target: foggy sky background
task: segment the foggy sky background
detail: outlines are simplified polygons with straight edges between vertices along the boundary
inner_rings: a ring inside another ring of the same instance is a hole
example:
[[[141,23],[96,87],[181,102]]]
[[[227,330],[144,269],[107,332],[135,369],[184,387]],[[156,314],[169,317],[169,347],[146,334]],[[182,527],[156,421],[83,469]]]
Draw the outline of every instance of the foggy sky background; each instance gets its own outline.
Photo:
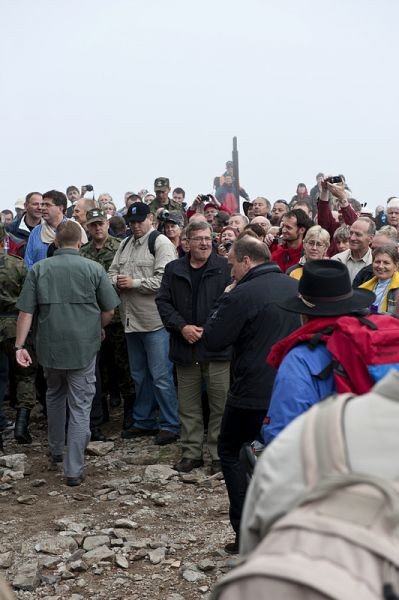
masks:
[[[331,174],[344,173],[355,197],[373,207],[398,193],[398,41],[399,3],[395,0],[228,0],[34,0],[0,0],[0,109],[1,121],[0,170],[0,208],[12,208],[16,199],[33,190],[44,191],[54,188],[65,191],[67,185],[93,184],[96,194],[109,191],[119,207],[125,190],[152,189],[154,177],[169,176],[172,187],[183,186],[190,201],[198,193],[210,192],[214,176],[223,173],[225,161],[231,158],[232,136],[238,136],[241,182],[252,198],[262,194],[271,200],[293,197],[297,183],[304,181],[310,190],[320,169]]]

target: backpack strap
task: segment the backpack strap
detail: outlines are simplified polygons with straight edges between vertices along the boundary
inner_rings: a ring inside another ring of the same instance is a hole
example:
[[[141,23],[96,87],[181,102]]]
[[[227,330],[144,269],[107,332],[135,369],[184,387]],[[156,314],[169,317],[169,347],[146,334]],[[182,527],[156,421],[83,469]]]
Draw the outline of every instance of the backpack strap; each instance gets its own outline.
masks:
[[[148,247],[151,254],[155,257],[155,245],[157,237],[162,233],[157,230],[153,230],[150,234],[148,238]],[[121,253],[125,247],[130,240],[132,239],[132,235],[131,235],[125,239],[121,242],[120,249]]]
[[[350,469],[348,462],[347,452],[343,428],[343,415],[346,404],[353,396],[352,394],[340,394],[331,397],[318,403],[309,411],[304,423],[304,427],[302,435],[302,451],[305,479],[308,485],[313,486],[318,480],[333,473],[348,473]]]

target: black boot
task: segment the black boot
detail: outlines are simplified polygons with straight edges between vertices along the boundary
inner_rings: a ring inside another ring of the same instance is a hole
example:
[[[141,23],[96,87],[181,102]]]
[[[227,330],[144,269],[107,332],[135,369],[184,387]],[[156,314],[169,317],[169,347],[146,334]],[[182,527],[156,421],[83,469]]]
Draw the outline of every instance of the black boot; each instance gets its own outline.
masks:
[[[14,432],[14,437],[16,441],[20,444],[32,444],[32,439],[29,432],[28,427],[30,413],[30,409],[24,408],[18,408],[16,418]]]

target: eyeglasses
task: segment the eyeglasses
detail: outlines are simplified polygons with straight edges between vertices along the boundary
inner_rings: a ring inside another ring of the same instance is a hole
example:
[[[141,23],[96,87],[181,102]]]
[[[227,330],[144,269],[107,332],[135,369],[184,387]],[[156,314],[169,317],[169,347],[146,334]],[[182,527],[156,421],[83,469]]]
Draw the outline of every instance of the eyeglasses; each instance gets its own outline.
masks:
[[[313,240],[310,240],[305,242],[307,246],[321,248],[326,245],[322,242]]]
[[[212,242],[212,238],[210,237],[192,237],[194,238],[189,238],[189,241],[192,241],[196,243],[205,243],[209,244]]]

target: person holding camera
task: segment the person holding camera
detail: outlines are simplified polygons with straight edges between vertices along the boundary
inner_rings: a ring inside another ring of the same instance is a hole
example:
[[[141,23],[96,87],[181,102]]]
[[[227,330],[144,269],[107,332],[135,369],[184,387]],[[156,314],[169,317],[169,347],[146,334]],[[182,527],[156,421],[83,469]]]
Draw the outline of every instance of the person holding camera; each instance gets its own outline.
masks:
[[[176,211],[168,211],[167,209],[163,209],[158,213],[157,217],[160,223],[157,229],[160,231],[169,239],[176,248],[179,258],[180,258],[186,254],[181,248],[180,243],[180,238],[184,222],[180,212]]]
[[[169,179],[165,177],[157,177],[154,182],[154,189],[156,197],[149,205],[151,213],[155,215],[160,208],[166,209],[170,211],[176,211],[180,213],[184,219],[185,215],[185,211],[183,206],[181,203],[177,202],[168,196],[171,189]]]
[[[235,229],[230,226],[225,226],[222,230],[218,237],[219,237],[219,243],[217,248],[217,252],[219,256],[227,257],[228,253],[230,250],[234,242],[237,238],[237,234]]]

